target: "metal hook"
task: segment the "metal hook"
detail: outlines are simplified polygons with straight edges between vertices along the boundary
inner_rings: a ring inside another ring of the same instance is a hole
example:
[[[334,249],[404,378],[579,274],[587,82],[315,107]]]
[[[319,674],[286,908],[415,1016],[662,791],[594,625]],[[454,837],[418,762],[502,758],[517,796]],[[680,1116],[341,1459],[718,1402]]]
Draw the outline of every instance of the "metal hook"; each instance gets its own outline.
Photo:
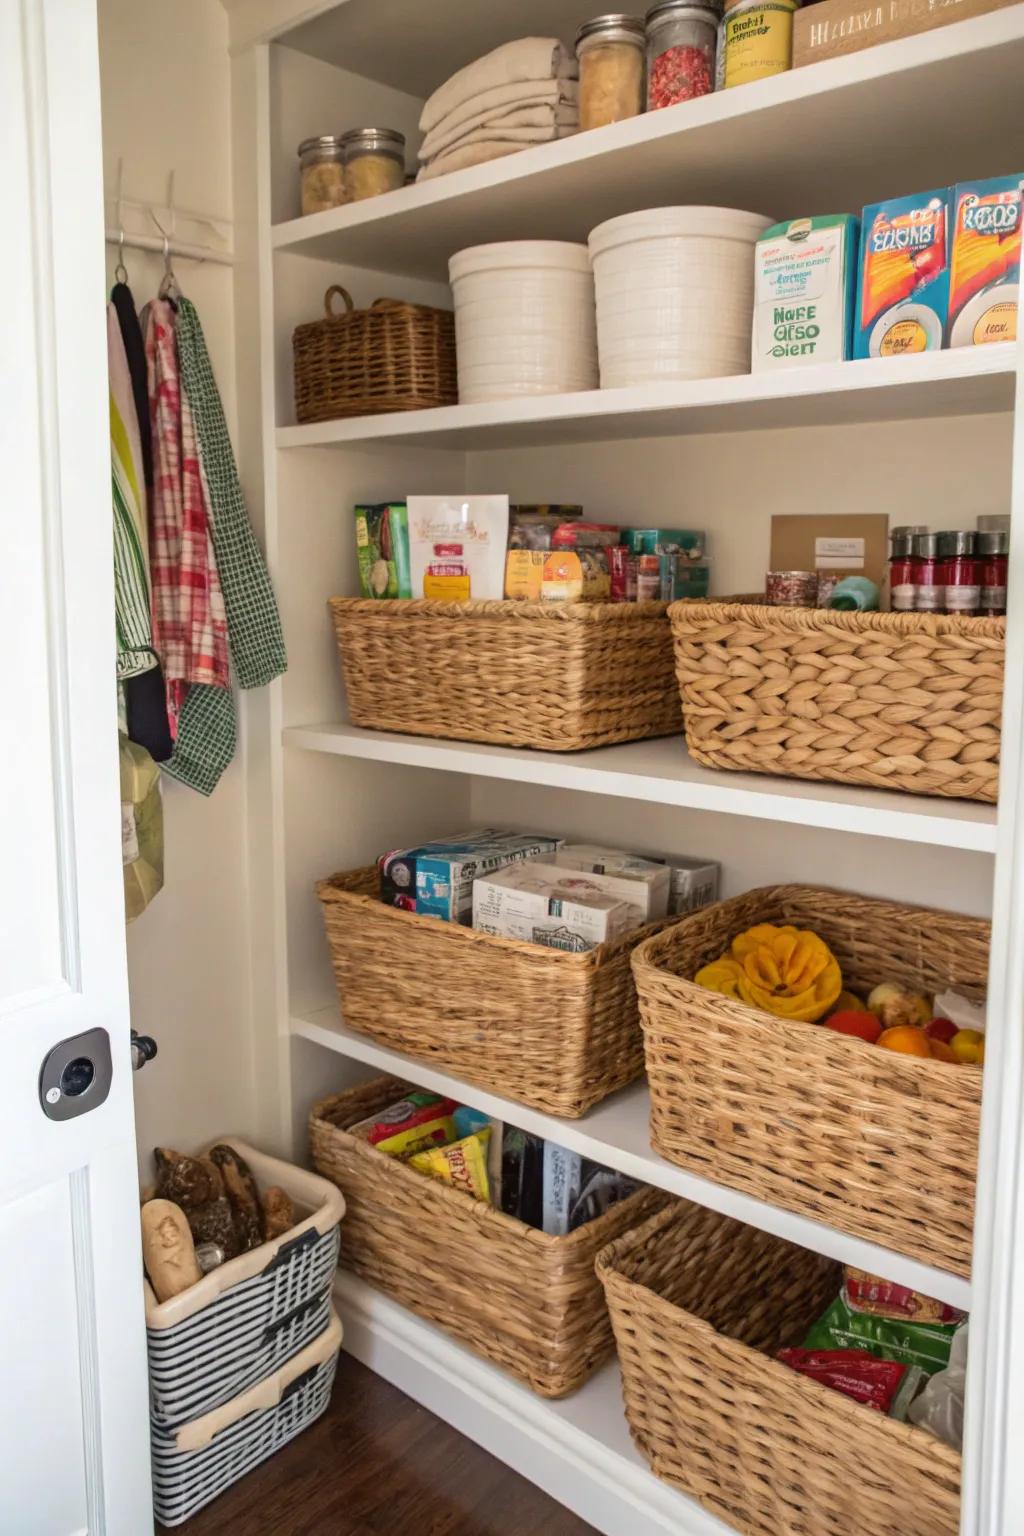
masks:
[[[124,261],[125,232],[123,222],[123,157],[118,157],[116,211],[119,229],[118,252],[118,260],[114,270],[115,281],[122,284],[128,284],[128,274]]]
[[[118,260],[114,272],[115,282],[126,285],[128,281],[128,273],[124,261],[125,232],[122,225],[119,229],[118,248]]]

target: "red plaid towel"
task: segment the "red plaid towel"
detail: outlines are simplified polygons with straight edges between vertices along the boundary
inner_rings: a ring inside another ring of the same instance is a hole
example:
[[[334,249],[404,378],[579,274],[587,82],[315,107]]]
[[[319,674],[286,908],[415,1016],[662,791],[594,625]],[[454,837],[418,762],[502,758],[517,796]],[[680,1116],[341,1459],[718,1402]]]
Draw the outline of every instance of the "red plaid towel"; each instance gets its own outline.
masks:
[[[226,612],[214,555],[192,411],[180,384],[174,327],[176,314],[168,301],[156,299],[145,310],[145,339],[154,465],[154,488],[151,506],[150,529],[153,641],[164,670],[172,735],[176,735],[178,716],[189,686],[195,683],[227,687],[229,678]]]

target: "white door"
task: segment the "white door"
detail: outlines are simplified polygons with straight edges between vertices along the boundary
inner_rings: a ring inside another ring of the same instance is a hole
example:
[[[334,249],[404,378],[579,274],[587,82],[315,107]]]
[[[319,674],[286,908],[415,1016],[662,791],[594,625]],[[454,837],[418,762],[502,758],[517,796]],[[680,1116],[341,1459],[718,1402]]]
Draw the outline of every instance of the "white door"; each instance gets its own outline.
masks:
[[[95,15],[92,0],[0,0],[0,777],[0,1534],[7,1536],[142,1536],[153,1529],[149,1482],[147,1396],[122,890],[117,763],[99,89]],[[40,1070],[52,1046],[88,1031],[101,1031],[80,1050],[50,1110],[83,1109],[76,1118],[48,1119],[41,1097]],[[103,1039],[109,1041],[113,1081],[102,1099]]]

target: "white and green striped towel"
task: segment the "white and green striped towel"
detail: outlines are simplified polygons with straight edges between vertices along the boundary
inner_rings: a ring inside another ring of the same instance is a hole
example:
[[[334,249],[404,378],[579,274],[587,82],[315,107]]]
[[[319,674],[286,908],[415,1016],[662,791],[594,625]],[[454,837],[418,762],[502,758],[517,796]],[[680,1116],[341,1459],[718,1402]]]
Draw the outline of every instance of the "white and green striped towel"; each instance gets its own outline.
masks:
[[[116,310],[108,304],[108,355],[117,663],[117,676],[120,681],[147,672],[157,664],[152,641],[147,523],[141,447],[129,369]]]

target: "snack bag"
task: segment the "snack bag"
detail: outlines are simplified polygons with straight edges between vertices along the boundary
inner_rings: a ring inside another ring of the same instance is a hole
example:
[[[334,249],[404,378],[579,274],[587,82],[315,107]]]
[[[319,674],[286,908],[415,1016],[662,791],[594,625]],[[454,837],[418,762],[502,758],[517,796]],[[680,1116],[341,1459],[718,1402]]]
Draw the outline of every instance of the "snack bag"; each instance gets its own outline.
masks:
[[[781,1363],[819,1383],[853,1398],[868,1408],[899,1420],[905,1420],[911,1404],[925,1378],[918,1368],[880,1359],[863,1350],[813,1350],[801,1348],[781,1349],[776,1356]]]
[[[375,599],[411,598],[412,594],[410,577],[407,509],[404,502],[355,506],[357,557],[362,597]]]
[[[863,1349],[880,1358],[919,1367],[929,1376],[947,1367],[954,1338],[960,1325],[953,1323],[919,1323],[852,1311],[840,1294],[802,1340],[802,1347],[810,1349]]]
[[[919,1323],[955,1324],[963,1321],[966,1314],[945,1303],[850,1266],[846,1266],[842,1297],[852,1312]]]
[[[489,1201],[489,1188],[486,1153],[492,1132],[488,1125],[459,1140],[443,1146],[436,1146],[416,1153],[408,1159],[409,1166],[484,1201]]]
[[[427,1092],[412,1092],[405,1098],[348,1128],[350,1134],[367,1142],[381,1152],[404,1159],[422,1150],[451,1142],[457,1134],[453,1114],[456,1107],[455,1101]]]

